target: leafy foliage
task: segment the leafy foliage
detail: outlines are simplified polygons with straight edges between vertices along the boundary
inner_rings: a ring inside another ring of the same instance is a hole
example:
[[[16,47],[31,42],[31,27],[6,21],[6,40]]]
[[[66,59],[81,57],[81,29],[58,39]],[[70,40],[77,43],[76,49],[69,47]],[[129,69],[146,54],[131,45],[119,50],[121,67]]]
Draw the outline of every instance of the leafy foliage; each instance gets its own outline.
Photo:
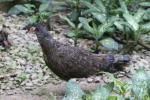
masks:
[[[34,13],[33,7],[34,9],[35,7],[35,6],[31,4],[26,4],[22,5],[16,5],[9,10],[8,14],[15,14],[24,13],[31,14],[29,13]]]
[[[39,7],[34,4],[29,3],[16,5],[9,10],[8,13],[8,14],[12,15],[13,14],[17,15],[23,13],[21,14],[25,14],[32,15],[28,18],[29,22],[29,23],[42,22],[46,22],[50,14],[50,13],[49,9],[48,9],[51,2],[51,0],[50,1],[44,0],[39,1],[41,2],[39,6]]]
[[[16,77],[16,81],[19,85],[20,84],[26,79],[26,77],[25,73],[21,73],[17,75]]]
[[[150,32],[150,27],[149,23],[150,19],[149,1],[147,0],[67,0],[59,2],[50,0],[39,0],[40,4],[39,6],[35,5],[33,2],[35,2],[34,0],[28,0],[32,2],[20,5],[16,5],[9,10],[9,14],[20,14],[22,13],[30,15],[28,19],[29,23],[42,22],[46,22],[53,16],[52,12],[56,9],[61,9],[62,12],[65,9],[69,10],[71,12],[66,16],[60,16],[60,19],[61,18],[69,24],[70,28],[69,33],[68,31],[67,36],[73,39],[76,47],[78,38],[82,38],[89,37],[93,39],[94,39],[95,44],[92,49],[95,51],[93,52],[98,52],[103,49],[103,47],[109,50],[114,51],[118,50],[118,52],[120,48],[117,47],[121,44],[119,44],[114,37],[118,37],[117,38],[122,41],[120,42],[126,44],[125,47],[129,48],[129,50],[133,50],[133,48],[137,45],[143,34],[148,33]],[[103,43],[106,39],[107,43]],[[86,31],[86,36],[84,36]],[[113,44],[113,47],[109,47],[112,46]]]
[[[65,95],[64,100],[149,100],[150,96],[150,79],[147,74],[145,70],[142,68],[138,69],[133,73],[131,80],[127,81],[129,82],[124,82],[118,79],[116,79],[113,75],[109,73],[105,73],[110,79],[110,83],[107,84],[102,86],[102,85],[97,86],[95,91],[91,92],[90,94],[86,94],[81,90],[77,84],[71,81],[69,81],[66,85],[66,97]],[[75,95],[72,95],[73,94]]]
[[[65,88],[66,94],[66,96],[62,99],[65,100],[82,100],[82,95],[83,97],[84,93],[80,88],[79,85],[74,82],[71,80],[67,83],[67,84]]]
[[[46,22],[50,14],[50,12],[48,10],[49,4],[51,3],[47,2],[43,2],[45,3],[41,3],[41,5],[39,7],[37,12],[35,12],[35,14],[29,17],[29,21],[30,23],[41,22]]]
[[[97,52],[102,49],[99,46],[101,45],[108,48],[110,50],[119,50],[118,47],[119,44],[118,43],[114,41],[111,37],[118,35],[119,32],[120,36],[121,39],[126,41],[127,46],[130,45],[130,43],[132,43],[135,45],[131,46],[132,47],[136,46],[138,41],[141,37],[142,33],[146,33],[150,32],[149,22],[147,23],[144,21],[149,21],[149,9],[147,10],[141,7],[145,6],[147,7],[149,6],[149,2],[144,2],[139,0],[138,2],[134,1],[133,3],[131,0],[118,0],[110,0],[104,1],[106,0],[95,0],[89,1],[85,0],[74,0],[71,2],[75,5],[78,4],[78,7],[77,7],[80,12],[80,14],[76,14],[79,17],[76,17],[76,20],[72,20],[72,17],[69,17],[71,16],[75,17],[75,14],[72,14],[66,19],[72,21],[75,25],[77,24],[73,22],[78,22],[82,24],[81,30],[83,27],[84,31],[88,32],[88,37],[94,38],[95,42],[95,44],[94,51]],[[139,6],[140,4],[139,8],[133,11],[129,9],[130,6],[135,4],[136,3],[138,3]],[[107,43],[108,44],[110,44],[109,46],[115,45],[113,43],[117,44],[116,45],[116,48],[108,47]],[[85,9],[84,10],[79,7],[82,6],[81,5],[85,7]],[[103,41],[105,40],[103,40],[104,38],[107,42],[106,45]],[[111,39],[106,40],[106,36],[107,37],[111,38]],[[74,36],[73,34],[70,35]],[[82,31],[79,32],[82,33]],[[80,4],[81,4],[80,6],[79,5]]]

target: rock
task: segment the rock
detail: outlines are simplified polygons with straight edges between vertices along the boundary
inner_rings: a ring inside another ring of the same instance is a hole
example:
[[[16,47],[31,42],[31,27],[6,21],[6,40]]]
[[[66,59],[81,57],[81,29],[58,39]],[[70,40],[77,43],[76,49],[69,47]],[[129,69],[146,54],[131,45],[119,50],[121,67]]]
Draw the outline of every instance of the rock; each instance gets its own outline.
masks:
[[[98,77],[95,77],[95,82],[98,83],[102,81],[100,80],[102,80],[100,76],[96,76]]]
[[[27,68],[25,71],[26,73],[31,74],[33,72],[32,68]]]
[[[10,95],[11,95],[15,94],[14,91],[8,91],[7,94]]]
[[[92,78],[88,78],[87,81],[88,83],[92,83],[93,81],[93,79]]]
[[[33,83],[31,82],[27,82],[25,85],[28,87],[32,87],[33,85]]]
[[[25,87],[25,90],[33,90],[33,87]]]
[[[38,77],[36,73],[32,73],[31,78],[33,80],[37,79],[37,77]]]

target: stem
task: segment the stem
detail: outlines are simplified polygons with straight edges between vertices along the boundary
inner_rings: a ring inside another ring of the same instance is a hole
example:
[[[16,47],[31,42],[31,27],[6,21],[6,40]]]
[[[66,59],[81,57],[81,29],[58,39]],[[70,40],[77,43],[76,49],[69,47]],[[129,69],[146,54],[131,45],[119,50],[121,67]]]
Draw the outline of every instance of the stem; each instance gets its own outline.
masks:
[[[98,53],[99,51],[99,42],[97,38],[96,40],[95,43],[96,41],[95,53]]]
[[[93,4],[95,1],[96,0],[91,0],[91,4]]]
[[[79,32],[78,28],[75,28],[75,35],[74,42],[74,46],[77,46],[77,43]]]
[[[76,9],[78,12],[79,8],[80,0],[76,0]]]

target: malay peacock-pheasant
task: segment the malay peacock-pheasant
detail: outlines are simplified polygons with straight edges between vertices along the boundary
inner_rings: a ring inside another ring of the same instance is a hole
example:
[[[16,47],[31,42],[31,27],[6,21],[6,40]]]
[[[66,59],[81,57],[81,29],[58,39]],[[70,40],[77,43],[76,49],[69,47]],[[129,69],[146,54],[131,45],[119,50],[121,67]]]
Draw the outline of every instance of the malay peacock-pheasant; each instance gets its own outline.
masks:
[[[112,55],[100,55],[94,54],[90,52],[78,47],[74,47],[66,44],[66,45],[59,42],[54,39],[53,38],[49,33],[41,24],[37,23],[38,24],[33,24],[32,27],[34,27],[35,31],[37,37],[43,52],[45,62],[48,67],[58,76],[62,79],[64,80],[68,80],[71,78],[78,78],[87,77],[91,75],[95,74],[100,71],[106,71],[110,72],[114,71],[114,69],[118,70],[119,68],[119,66],[118,66],[120,62],[126,63],[129,61],[129,57],[126,55],[116,55],[118,56]],[[28,27],[31,26],[30,24]]]

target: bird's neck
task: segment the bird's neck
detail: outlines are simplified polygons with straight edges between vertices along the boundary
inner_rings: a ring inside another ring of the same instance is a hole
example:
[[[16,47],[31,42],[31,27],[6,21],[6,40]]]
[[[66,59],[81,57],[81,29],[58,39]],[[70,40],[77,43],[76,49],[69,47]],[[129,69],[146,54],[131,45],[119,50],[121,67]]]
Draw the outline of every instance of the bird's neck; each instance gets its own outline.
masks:
[[[41,32],[36,32],[37,37],[41,47],[44,53],[44,54],[49,55],[49,54],[53,54],[53,51],[56,51],[54,50],[56,46],[56,44],[55,46],[56,42],[52,37],[47,31],[42,31],[41,29]]]

